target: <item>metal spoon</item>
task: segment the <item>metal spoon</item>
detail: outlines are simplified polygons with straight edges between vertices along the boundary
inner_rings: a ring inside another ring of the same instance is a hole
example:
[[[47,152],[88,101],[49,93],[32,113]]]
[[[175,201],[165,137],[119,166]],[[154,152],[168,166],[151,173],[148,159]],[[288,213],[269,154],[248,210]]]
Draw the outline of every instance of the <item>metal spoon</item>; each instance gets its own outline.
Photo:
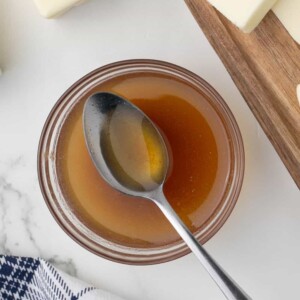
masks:
[[[87,101],[84,108],[83,123],[86,143],[91,157],[97,169],[104,179],[114,188],[127,195],[145,198],[154,202],[161,210],[179,234],[203,265],[225,295],[227,299],[242,300],[251,299],[221,268],[200,244],[178,216],[166,199],[163,192],[163,186],[169,169],[169,159],[167,147],[158,129],[142,111],[126,100],[116,95],[109,93],[98,93],[91,96]]]

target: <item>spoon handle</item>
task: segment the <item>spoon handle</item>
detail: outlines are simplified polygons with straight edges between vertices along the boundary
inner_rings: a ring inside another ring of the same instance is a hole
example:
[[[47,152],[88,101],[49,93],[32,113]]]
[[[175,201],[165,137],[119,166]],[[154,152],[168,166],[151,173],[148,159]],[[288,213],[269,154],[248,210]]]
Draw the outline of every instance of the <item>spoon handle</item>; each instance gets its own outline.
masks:
[[[234,281],[213,259],[200,244],[179,217],[173,209],[165,197],[162,191],[158,191],[160,192],[155,196],[155,202],[179,234],[199,260],[219,287],[228,300],[234,300],[252,300]]]

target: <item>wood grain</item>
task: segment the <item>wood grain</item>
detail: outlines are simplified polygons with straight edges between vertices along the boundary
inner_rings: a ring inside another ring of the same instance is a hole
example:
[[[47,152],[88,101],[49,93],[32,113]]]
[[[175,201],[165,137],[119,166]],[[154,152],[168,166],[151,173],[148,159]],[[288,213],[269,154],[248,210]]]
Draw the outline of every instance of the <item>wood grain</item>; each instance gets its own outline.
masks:
[[[275,15],[270,11],[258,27],[250,34],[243,33],[218,12],[205,0],[185,0],[195,18],[209,41],[219,56],[258,121],[300,189],[300,108],[297,100],[296,87],[300,82],[300,48],[290,36]]]

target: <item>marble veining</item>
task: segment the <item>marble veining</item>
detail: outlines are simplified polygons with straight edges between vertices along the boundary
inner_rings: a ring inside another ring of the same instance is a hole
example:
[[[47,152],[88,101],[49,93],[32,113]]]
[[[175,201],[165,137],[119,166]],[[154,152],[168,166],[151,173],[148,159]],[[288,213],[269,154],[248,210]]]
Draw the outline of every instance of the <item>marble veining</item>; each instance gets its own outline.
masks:
[[[48,258],[47,260],[56,267],[61,270],[67,273],[72,276],[77,277],[77,269],[76,265],[72,259],[70,258],[65,260],[61,259],[58,255],[54,255],[54,256]]]
[[[7,181],[5,174],[1,174],[0,177],[0,205],[2,226],[1,231],[3,237],[0,246],[3,250],[2,253],[7,254],[12,254],[10,249],[7,243],[7,237],[9,234],[9,227],[14,225],[9,213],[13,213],[16,214],[16,210],[19,210],[20,215],[19,224],[18,224],[24,236],[32,246],[35,251],[35,255],[38,256],[42,253],[36,243],[32,233],[32,227],[37,226],[32,220],[30,216],[32,211],[32,204],[27,195],[13,185],[11,182]],[[19,158],[8,165],[10,170],[15,168],[23,161]],[[16,240],[14,244],[16,247],[21,246]]]

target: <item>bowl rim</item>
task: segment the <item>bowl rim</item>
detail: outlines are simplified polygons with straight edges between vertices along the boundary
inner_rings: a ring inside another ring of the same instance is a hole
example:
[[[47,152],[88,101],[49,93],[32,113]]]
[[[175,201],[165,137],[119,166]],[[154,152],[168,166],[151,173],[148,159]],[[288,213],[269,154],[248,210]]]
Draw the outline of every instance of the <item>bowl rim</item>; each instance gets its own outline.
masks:
[[[48,115],[44,124],[39,141],[37,156],[37,169],[39,185],[45,202],[50,212],[61,229],[71,238],[77,243],[90,252],[101,257],[114,262],[130,265],[150,265],[168,262],[184,256],[191,252],[189,248],[185,245],[180,249],[180,253],[171,253],[167,256],[160,258],[155,258],[151,260],[135,260],[115,257],[102,252],[101,253],[90,247],[74,235],[63,223],[61,219],[54,209],[49,200],[43,180],[42,164],[43,156],[42,148],[48,135],[46,134],[51,124],[50,124],[57,110],[60,106],[72,92],[76,88],[98,73],[113,69],[117,67],[127,66],[145,66],[164,67],[183,74],[198,82],[198,87],[206,88],[209,93],[213,96],[213,100],[218,102],[226,115],[227,121],[230,121],[231,128],[237,142],[233,148],[240,154],[236,163],[240,167],[237,169],[236,180],[232,182],[230,188],[235,187],[231,192],[230,200],[226,206],[226,209],[218,221],[212,232],[202,239],[202,245],[212,238],[222,227],[231,214],[237,202],[243,183],[245,167],[245,155],[243,139],[237,122],[231,110],[223,98],[209,83],[199,76],[188,70],[175,64],[159,60],[147,59],[130,59],[128,60],[123,60],[107,64],[92,71],[82,77],[70,86],[55,103]]]

